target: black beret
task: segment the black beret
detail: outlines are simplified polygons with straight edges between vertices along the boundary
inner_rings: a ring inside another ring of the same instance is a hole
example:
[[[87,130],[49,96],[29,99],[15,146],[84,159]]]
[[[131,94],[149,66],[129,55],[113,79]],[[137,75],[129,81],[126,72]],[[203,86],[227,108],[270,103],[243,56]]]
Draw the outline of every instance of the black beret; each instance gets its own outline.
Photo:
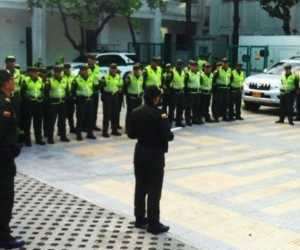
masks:
[[[13,77],[7,70],[3,69],[1,69],[0,72],[0,86],[1,86],[7,81],[10,79],[14,78]]]
[[[161,92],[159,88],[155,85],[149,85],[151,86],[147,86],[145,89],[144,94],[144,98],[148,98],[153,99],[159,96],[160,96]]]

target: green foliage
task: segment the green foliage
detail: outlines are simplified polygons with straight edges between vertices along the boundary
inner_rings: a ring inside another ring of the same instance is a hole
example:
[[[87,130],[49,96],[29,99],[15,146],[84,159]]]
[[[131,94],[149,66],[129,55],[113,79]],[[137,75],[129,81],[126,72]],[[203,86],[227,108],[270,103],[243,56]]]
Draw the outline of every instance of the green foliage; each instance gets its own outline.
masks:
[[[41,7],[44,3],[47,7],[54,8],[60,6],[64,11],[66,15],[75,21],[81,26],[88,24],[94,24],[98,22],[99,16],[101,14],[109,14],[118,15],[122,16],[127,17],[131,16],[134,12],[138,11],[143,5],[143,1],[137,0],[27,0],[29,8],[37,7]],[[162,10],[165,10],[167,4],[167,0],[146,0],[148,7],[152,9],[159,8]]]

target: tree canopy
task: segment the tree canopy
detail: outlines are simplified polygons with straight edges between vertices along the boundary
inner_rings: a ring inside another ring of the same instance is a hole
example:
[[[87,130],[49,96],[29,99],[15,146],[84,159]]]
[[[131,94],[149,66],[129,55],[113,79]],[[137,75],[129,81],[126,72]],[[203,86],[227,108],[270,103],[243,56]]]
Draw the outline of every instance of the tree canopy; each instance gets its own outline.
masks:
[[[41,7],[44,5],[49,8],[53,10],[58,9],[61,15],[61,18],[63,22],[65,31],[65,35],[70,42],[76,50],[83,52],[84,45],[83,44],[83,33],[82,36],[82,40],[80,44],[77,44],[70,34],[68,28],[67,17],[68,17],[75,21],[79,25],[82,33],[84,25],[97,25],[94,36],[95,41],[101,32],[103,28],[109,20],[117,16],[122,16],[127,18],[131,16],[134,12],[138,11],[143,5],[143,1],[139,0],[27,0],[28,5],[31,9],[35,7]],[[146,3],[150,9],[160,8],[162,11],[165,10],[167,4],[167,0],[146,0]],[[103,18],[99,24],[99,18],[102,14]]]
[[[290,23],[291,18],[290,9],[300,1],[300,0],[258,0],[262,9],[264,9],[267,13],[268,11],[269,16],[272,17],[280,19],[283,21],[283,30],[287,36],[291,34]]]

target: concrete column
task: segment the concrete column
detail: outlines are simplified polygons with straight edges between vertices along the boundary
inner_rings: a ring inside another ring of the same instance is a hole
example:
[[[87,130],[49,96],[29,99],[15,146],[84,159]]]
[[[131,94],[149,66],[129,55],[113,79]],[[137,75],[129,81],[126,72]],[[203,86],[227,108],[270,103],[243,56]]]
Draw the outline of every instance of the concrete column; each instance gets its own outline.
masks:
[[[45,66],[46,60],[46,10],[45,6],[41,8],[34,8],[33,10],[32,21],[32,43],[33,63],[34,63],[40,60],[42,61]]]
[[[150,22],[151,26],[150,31],[151,31],[150,38],[150,42],[153,43],[162,43],[163,41],[161,32],[162,20],[162,14],[160,10],[159,9],[155,9],[154,13],[154,17]]]

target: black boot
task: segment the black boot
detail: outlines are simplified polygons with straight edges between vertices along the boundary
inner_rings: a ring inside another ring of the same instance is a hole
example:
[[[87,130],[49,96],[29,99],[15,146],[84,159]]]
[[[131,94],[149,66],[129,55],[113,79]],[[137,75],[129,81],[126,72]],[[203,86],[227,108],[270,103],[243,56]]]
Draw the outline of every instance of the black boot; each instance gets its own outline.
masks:
[[[291,118],[290,116],[288,119],[290,125],[294,125],[293,120],[292,116]]]

